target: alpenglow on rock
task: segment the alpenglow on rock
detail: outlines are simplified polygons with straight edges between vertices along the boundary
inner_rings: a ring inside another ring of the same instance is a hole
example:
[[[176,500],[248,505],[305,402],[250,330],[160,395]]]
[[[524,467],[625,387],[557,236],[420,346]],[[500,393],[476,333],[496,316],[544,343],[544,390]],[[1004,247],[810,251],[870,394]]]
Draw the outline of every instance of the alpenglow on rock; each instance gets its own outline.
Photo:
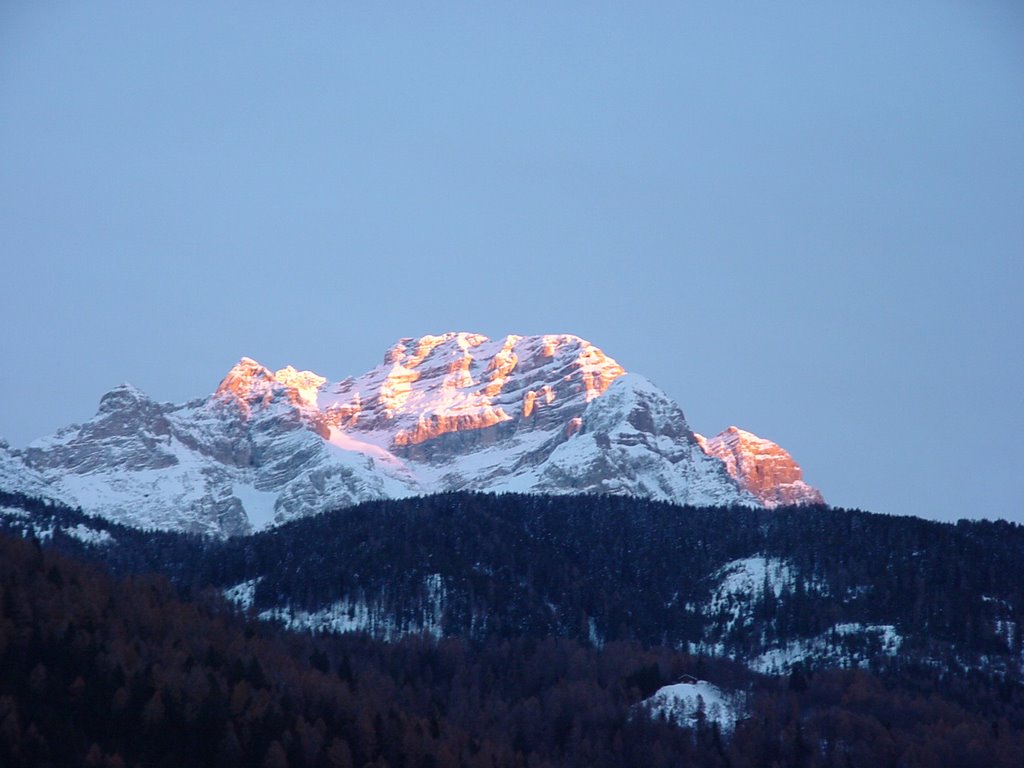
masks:
[[[765,507],[772,508],[782,505],[807,504],[824,504],[821,492],[803,481],[801,468],[792,458],[789,453],[773,442],[731,425],[727,430],[709,439],[695,433],[695,438],[706,453],[719,458],[725,463],[727,470],[740,486],[754,495]]]
[[[52,497],[129,525],[231,536],[330,509],[379,498],[394,498],[452,490],[628,494],[688,504],[767,504],[762,489],[752,491],[728,471],[727,462],[703,449],[678,406],[656,386],[620,366],[591,343],[572,335],[510,336],[495,341],[478,334],[450,333],[398,341],[386,354],[383,363],[359,377],[332,382],[319,375],[289,367],[273,372],[247,357],[233,367],[210,397],[182,404],[158,403],[126,384],[102,397],[98,413],[87,423],[67,427],[21,451],[6,448],[7,464],[30,472],[32,489],[44,482]]]

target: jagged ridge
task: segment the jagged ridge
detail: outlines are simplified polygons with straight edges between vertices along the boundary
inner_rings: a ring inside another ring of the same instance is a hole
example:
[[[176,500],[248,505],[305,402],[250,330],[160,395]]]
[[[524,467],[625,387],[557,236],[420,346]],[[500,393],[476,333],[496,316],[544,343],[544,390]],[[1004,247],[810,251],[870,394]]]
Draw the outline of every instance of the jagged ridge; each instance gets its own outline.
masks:
[[[358,377],[332,382],[317,374],[288,367],[275,372],[246,357],[231,369],[212,396],[180,405],[157,403],[127,384],[106,393],[93,420],[69,427],[20,451],[6,450],[8,463],[22,464],[65,502],[131,525],[231,535],[365,500],[456,490],[627,494],[690,504],[771,504],[763,487],[748,490],[743,473],[727,472],[727,463],[703,450],[677,404],[644,378],[629,373],[591,343],[572,335],[512,336],[495,341],[479,334],[453,333],[398,341],[376,368]]]

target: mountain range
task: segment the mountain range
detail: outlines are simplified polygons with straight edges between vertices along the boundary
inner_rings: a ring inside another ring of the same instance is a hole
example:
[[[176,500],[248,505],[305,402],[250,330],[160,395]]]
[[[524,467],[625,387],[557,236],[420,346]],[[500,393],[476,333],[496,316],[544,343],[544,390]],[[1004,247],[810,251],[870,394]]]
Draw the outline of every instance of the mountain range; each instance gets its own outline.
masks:
[[[371,372],[338,381],[289,367],[274,372],[244,357],[209,396],[182,404],[159,403],[127,384],[105,394],[94,417],[18,450],[0,442],[0,759],[2,765],[552,765],[659,766],[1020,765],[1024,752],[1024,591],[1024,530],[1008,523],[963,520],[955,525],[826,507],[786,450],[735,426],[709,438],[692,432],[680,407],[655,386],[577,336],[487,337],[462,333],[400,340]]]
[[[685,504],[764,506],[823,503],[821,494],[803,481],[799,465],[778,445],[734,427],[708,439],[692,432],[680,407],[660,389],[637,374],[629,373],[593,344],[573,335],[509,336],[496,340],[467,332],[401,339],[386,352],[382,363],[365,374],[336,381],[288,366],[275,372],[246,357],[229,371],[212,395],[182,404],[158,403],[127,383],[103,395],[96,416],[18,450],[0,442],[0,489],[48,498],[132,526],[227,536],[239,535],[331,509],[373,500],[461,490],[555,494],[584,493],[626,495]]]

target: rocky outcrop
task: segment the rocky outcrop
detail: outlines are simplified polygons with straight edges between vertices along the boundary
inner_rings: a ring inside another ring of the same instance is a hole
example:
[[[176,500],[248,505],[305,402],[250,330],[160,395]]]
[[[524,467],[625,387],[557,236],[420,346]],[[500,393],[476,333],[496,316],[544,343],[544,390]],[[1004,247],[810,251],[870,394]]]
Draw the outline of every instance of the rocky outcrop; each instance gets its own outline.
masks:
[[[44,479],[42,475],[26,465],[20,454],[12,449],[6,441],[0,439],[0,490],[10,493],[17,493],[36,498],[58,500],[51,485]]]
[[[133,525],[229,536],[360,501],[454,490],[628,494],[689,504],[782,503],[800,486],[781,466],[764,464],[757,484],[743,485],[746,459],[721,460],[714,448],[705,453],[678,406],[654,385],[620,366],[591,343],[572,335],[513,336],[492,340],[478,334],[454,333],[398,341],[386,354],[382,364],[361,376],[334,382],[311,372],[288,367],[274,372],[248,357],[233,366],[210,397],[181,405],[157,403],[127,384],[103,396],[95,418],[7,455],[67,503]]]
[[[564,424],[582,412],[588,402],[601,395],[616,378],[626,373],[617,363],[587,341],[568,334],[526,337],[511,335],[496,341],[478,334],[452,333],[443,335],[401,340],[386,353],[384,363],[365,375],[322,388],[317,401],[331,426],[376,437],[392,451],[418,445],[451,433],[483,430],[504,422],[513,422],[513,432],[528,431]],[[443,461],[450,456],[443,451],[428,454],[431,461]]]
[[[602,397],[594,399],[583,413],[579,430],[557,447],[540,466],[532,490],[557,493],[567,491],[633,495],[676,502],[681,504],[710,505],[738,503],[756,504],[754,497],[736,486],[720,461],[705,454],[696,441],[679,406],[646,379],[635,374],[627,374],[615,381]]]
[[[824,500],[820,492],[803,481],[801,468],[792,458],[789,453],[773,442],[732,426],[721,433],[709,439],[697,434],[696,438],[706,453],[721,460],[729,473],[741,487],[755,496],[764,507],[772,508],[782,505],[823,504]]]

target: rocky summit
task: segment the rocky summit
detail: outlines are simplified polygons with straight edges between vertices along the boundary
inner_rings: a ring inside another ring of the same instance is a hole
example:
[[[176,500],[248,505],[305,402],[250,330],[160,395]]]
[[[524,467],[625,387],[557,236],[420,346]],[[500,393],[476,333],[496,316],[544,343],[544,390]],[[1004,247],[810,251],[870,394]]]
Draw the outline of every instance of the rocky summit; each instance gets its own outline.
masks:
[[[802,481],[799,468],[778,445],[733,428],[709,441],[693,434],[679,406],[643,377],[627,372],[593,344],[572,335],[514,336],[493,340],[479,334],[452,333],[401,340],[388,350],[382,363],[363,375],[338,381],[289,367],[274,372],[246,357],[231,369],[211,396],[183,404],[158,403],[126,384],[102,396],[97,414],[85,424],[70,426],[19,451],[0,443],[0,481],[10,490],[48,496],[89,512],[136,526],[230,536],[370,499],[395,498],[454,490],[623,494],[698,505],[821,503],[821,495]]]
[[[695,438],[705,452],[722,460],[731,476],[745,489],[752,493],[765,507],[772,508],[782,505],[803,504],[823,504],[824,500],[820,492],[803,481],[801,468],[793,459],[789,453],[773,442],[733,426],[709,439],[695,433]]]

